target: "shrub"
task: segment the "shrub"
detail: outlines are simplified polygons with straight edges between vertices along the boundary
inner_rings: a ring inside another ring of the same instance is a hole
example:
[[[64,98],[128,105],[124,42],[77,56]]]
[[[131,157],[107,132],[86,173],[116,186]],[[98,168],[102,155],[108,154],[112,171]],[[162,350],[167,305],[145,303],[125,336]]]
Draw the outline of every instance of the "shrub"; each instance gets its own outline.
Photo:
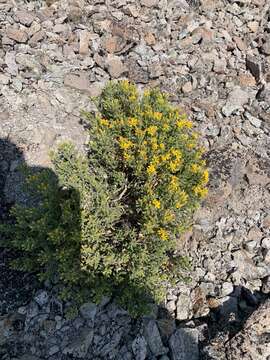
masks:
[[[135,86],[127,81],[110,82],[96,101],[98,114],[84,113],[89,125],[90,138],[87,156],[78,155],[72,144],[63,144],[52,156],[52,162],[58,179],[47,170],[29,177],[33,187],[38,193],[39,205],[32,208],[14,207],[13,214],[16,220],[12,230],[12,245],[28,254],[25,258],[26,268],[38,269],[42,278],[51,278],[55,273],[59,274],[65,295],[75,294],[79,301],[90,295],[97,301],[104,295],[112,295],[134,314],[141,313],[149,295],[157,301],[161,300],[167,285],[180,279],[183,262],[176,251],[176,244],[181,234],[191,226],[193,213],[207,192],[208,173],[202,158],[203,150],[197,143],[198,134],[192,130],[192,124],[180,110],[170,105],[166,95],[156,89],[146,90],[140,97]],[[22,258],[16,264],[21,268]]]

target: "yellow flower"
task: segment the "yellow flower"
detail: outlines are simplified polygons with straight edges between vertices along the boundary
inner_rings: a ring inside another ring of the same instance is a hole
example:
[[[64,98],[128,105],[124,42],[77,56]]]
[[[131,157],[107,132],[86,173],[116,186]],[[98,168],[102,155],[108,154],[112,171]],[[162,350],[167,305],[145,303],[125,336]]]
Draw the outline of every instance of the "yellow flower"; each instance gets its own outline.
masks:
[[[179,186],[179,181],[177,177],[176,176],[172,176],[171,179],[170,183],[169,184],[169,188],[171,191],[175,191],[178,190]]]
[[[154,151],[158,149],[157,139],[155,138],[153,138],[151,142],[152,149],[154,150]]]
[[[186,145],[188,149],[192,149],[197,145],[193,142],[188,142],[190,143],[186,143],[188,144]]]
[[[194,187],[193,186],[193,190],[195,194],[196,195],[200,197],[200,198],[204,198],[208,193],[208,189],[199,185],[198,185]]]
[[[122,86],[124,90],[127,90],[129,88],[130,84],[128,80],[124,80],[120,83],[122,83]]]
[[[155,136],[156,133],[158,129],[157,126],[151,126],[147,128],[146,131],[147,131],[149,135],[154,136]]]
[[[158,209],[160,209],[161,205],[160,201],[156,199],[155,198],[152,202],[153,206]]]
[[[207,184],[209,180],[209,174],[208,170],[204,170],[203,175],[202,173],[202,178],[203,184]]]
[[[181,159],[182,155],[181,151],[178,149],[172,149],[171,152],[177,159]]]
[[[151,96],[150,95],[150,91],[149,90],[145,90],[144,92],[144,96],[147,97]]]
[[[169,153],[162,155],[161,158],[162,161],[165,162],[170,159],[171,155],[172,154]]]
[[[156,173],[156,167],[152,164],[150,164],[147,168],[147,173],[150,175],[152,175]]]
[[[130,118],[129,120],[128,118],[128,124],[131,126],[135,126],[133,127],[137,126],[138,122],[138,119],[134,118]]]
[[[168,234],[166,230],[162,228],[161,227],[158,231],[158,234],[162,240],[167,240],[168,238]]]
[[[129,160],[131,159],[131,155],[126,152],[124,152],[124,159],[128,161]]]
[[[191,129],[193,125],[191,121],[190,120],[182,119],[180,121],[179,119],[176,123],[177,127],[181,129],[182,128],[187,127],[185,128]]]
[[[197,164],[191,164],[191,172],[193,173],[197,173],[201,171],[201,167]]]
[[[126,150],[133,146],[133,143],[127,139],[122,137],[120,137],[119,140],[119,145],[121,149]]]
[[[106,119],[100,119],[100,123],[101,125],[109,127],[110,124],[108,120]]]
[[[162,143],[160,143],[159,146],[161,150],[164,150],[165,149],[165,145]]]
[[[162,113],[158,112],[154,112],[153,115],[153,119],[156,120],[161,120],[162,116]]]
[[[129,101],[134,102],[132,101],[136,101],[137,98],[135,94],[134,94],[129,97]]]
[[[169,167],[172,172],[177,172],[175,171],[179,170],[179,167],[181,163],[180,161],[170,161],[169,166]]]

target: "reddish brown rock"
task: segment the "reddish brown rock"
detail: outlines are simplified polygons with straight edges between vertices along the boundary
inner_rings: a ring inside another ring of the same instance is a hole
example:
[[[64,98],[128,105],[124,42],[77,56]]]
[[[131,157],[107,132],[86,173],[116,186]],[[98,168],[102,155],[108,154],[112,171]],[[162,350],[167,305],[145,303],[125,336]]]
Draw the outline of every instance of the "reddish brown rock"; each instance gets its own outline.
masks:
[[[9,27],[7,30],[6,35],[11,39],[19,43],[26,43],[28,38],[27,33],[25,31],[18,29],[17,29],[14,27]]]
[[[125,46],[126,45],[126,41],[121,37],[116,35],[117,36],[113,36],[109,35],[104,39],[103,44],[104,49],[109,53],[117,53],[121,51]]]
[[[254,77],[250,74],[240,74],[239,77],[239,82],[242,87],[251,87],[256,85],[256,81]]]
[[[144,38],[147,45],[152,46],[150,45],[155,45],[156,41],[156,39],[153,33],[149,32],[147,33],[146,33]]]

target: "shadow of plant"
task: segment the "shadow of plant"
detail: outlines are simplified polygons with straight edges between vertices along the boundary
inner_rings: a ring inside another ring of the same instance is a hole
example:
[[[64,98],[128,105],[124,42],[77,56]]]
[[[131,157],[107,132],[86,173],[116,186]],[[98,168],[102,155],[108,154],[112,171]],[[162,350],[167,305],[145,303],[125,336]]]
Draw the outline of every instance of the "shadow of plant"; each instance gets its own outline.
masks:
[[[90,233],[97,242],[105,235],[101,229],[104,222],[104,231],[108,231],[108,223],[112,223],[119,214],[120,210],[115,207],[106,208],[106,191],[102,191],[101,184],[94,179],[90,180],[84,170],[88,172],[81,160],[74,161],[72,165],[80,167],[80,171],[70,172],[70,168],[64,169],[66,163],[72,161],[73,149],[69,148],[65,155],[61,151],[55,156],[62,157],[57,166],[63,166],[61,180],[52,169],[27,166],[22,153],[13,143],[5,139],[0,141],[1,148],[11,149],[15,156],[1,173],[1,205],[2,223],[0,227],[0,243],[3,248],[12,250],[10,265],[13,269],[37,274],[40,281],[49,280],[53,283],[58,285],[62,298],[78,305],[90,299],[100,301],[103,296],[121,297],[121,305],[128,308],[134,315],[147,311],[147,304],[152,302],[149,290],[142,284],[136,284],[129,281],[128,274],[119,276],[108,270],[108,275],[97,271],[88,272],[86,251],[92,251],[91,260],[95,261],[95,248],[83,248],[83,236]],[[82,208],[79,188],[89,179],[88,187],[93,186],[94,197],[84,200],[84,207]],[[92,221],[88,221],[88,227],[82,231],[82,223],[90,213],[93,217]],[[14,199],[15,205],[5,203],[5,195],[8,191],[8,199]],[[115,266],[112,251],[110,260]],[[114,247],[113,238],[108,246]]]

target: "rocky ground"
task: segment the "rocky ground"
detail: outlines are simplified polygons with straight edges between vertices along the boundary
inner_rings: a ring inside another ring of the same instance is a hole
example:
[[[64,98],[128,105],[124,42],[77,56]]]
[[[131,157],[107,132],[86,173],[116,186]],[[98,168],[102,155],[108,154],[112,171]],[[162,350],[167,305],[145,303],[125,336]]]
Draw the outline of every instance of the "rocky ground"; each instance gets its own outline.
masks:
[[[178,244],[181,251],[192,258],[191,281],[169,291],[162,308],[153,307],[153,316],[136,321],[108,300],[99,305],[85,304],[76,318],[69,321],[65,316],[68,305],[58,300],[52,286],[38,284],[31,274],[18,274],[8,270],[6,265],[9,254],[3,248],[0,253],[0,360],[132,359],[141,360],[148,359],[171,360],[224,359],[266,360],[270,355],[270,303],[266,300],[270,292],[270,14],[270,2],[266,0],[84,0],[11,1],[0,0],[0,198],[1,202],[0,217],[5,213],[5,206],[20,199],[21,194],[15,190],[19,179],[18,166],[22,159],[30,166],[49,167],[48,151],[63,139],[71,139],[82,150],[87,139],[81,121],[80,109],[95,109],[88,97],[98,95],[108,79],[129,78],[141,87],[158,86],[171,94],[171,100],[185,109],[202,134],[211,173],[210,182],[210,193],[201,210],[196,214],[194,229]]]

